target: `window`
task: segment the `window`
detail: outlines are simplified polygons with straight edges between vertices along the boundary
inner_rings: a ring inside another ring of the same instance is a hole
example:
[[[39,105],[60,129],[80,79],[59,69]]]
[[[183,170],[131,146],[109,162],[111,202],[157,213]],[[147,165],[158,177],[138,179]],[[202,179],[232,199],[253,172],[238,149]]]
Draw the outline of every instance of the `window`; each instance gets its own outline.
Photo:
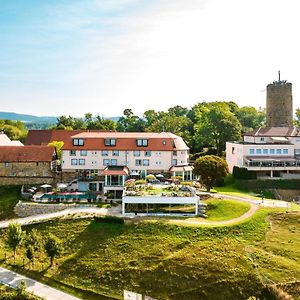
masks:
[[[262,153],[262,149],[256,149],[256,154],[261,154]]]
[[[135,160],[135,165],[137,166],[141,166],[142,164],[142,160],[138,159]]]
[[[288,149],[283,149],[283,154],[288,154]]]
[[[156,156],[161,156],[161,152],[159,151],[157,151],[156,154]]]
[[[93,154],[91,155],[97,155],[97,152],[95,151],[90,152]]]
[[[110,160],[108,159],[103,159],[103,165],[105,166],[109,166],[110,164]]]
[[[9,162],[5,162],[5,167],[9,167]]]
[[[84,140],[82,139],[73,139],[73,145],[76,146],[83,146],[84,144]]]
[[[98,163],[96,161],[92,161],[92,165],[96,165]]]
[[[173,156],[177,156],[177,151],[173,151]]]
[[[113,150],[112,152],[112,156],[119,156],[119,150]]]
[[[70,156],[76,156],[76,150],[70,150]]]
[[[262,137],[261,136],[260,141],[264,141],[264,137]]]
[[[268,154],[268,149],[263,149],[263,154]]]
[[[281,154],[282,152],[282,150],[280,149],[276,149],[276,154]]]
[[[117,159],[111,159],[111,164],[112,166],[116,166],[117,164]]]
[[[294,153],[295,151],[295,155],[298,155],[296,156],[300,155],[300,149],[295,149]]]
[[[149,166],[149,159],[144,159],[143,162],[143,166]]]
[[[236,153],[235,152],[235,147],[232,147],[232,154]]]
[[[71,165],[78,165],[78,160],[76,159],[71,159]]]
[[[163,145],[166,145],[166,141],[164,139],[162,142]]]
[[[275,154],[275,149],[270,149],[270,154]]]
[[[85,159],[79,159],[79,165],[85,165]]]
[[[135,157],[139,157],[140,155],[140,151],[139,150],[135,150],[133,153],[133,154]]]
[[[146,139],[137,139],[136,142],[137,146],[140,147],[147,147],[148,145],[148,140]]]
[[[116,139],[105,139],[105,146],[116,146]]]
[[[102,150],[102,156],[108,156],[108,151],[106,150]]]
[[[255,150],[253,149],[249,149],[249,154],[255,154]]]
[[[81,156],[87,156],[87,150],[81,150],[80,153]]]
[[[39,162],[36,162],[36,166],[39,166]]]
[[[172,164],[173,166],[177,165],[177,159],[172,159]]]
[[[156,165],[161,165],[163,163],[160,161],[156,161]]]
[[[147,157],[151,157],[151,151],[145,151],[145,156]]]

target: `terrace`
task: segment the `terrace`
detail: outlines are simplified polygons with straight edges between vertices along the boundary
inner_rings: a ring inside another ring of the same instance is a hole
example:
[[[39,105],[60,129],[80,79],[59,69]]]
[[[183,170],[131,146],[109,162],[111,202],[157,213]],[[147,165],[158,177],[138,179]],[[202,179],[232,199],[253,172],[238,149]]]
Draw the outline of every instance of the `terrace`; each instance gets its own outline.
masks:
[[[139,180],[135,182],[127,182],[126,187],[123,193],[122,202],[122,213],[125,215],[131,214],[152,215],[172,215],[181,216],[198,215],[198,209],[199,199],[196,195],[191,187],[183,184],[179,185],[171,184],[166,185],[162,184],[155,185],[153,184],[148,184],[144,181]]]

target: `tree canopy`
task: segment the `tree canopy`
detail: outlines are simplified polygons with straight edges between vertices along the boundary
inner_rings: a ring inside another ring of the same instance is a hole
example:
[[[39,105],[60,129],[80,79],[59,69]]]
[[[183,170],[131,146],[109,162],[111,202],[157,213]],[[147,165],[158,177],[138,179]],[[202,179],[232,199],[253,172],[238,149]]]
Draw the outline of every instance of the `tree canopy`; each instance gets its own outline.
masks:
[[[210,190],[215,184],[217,179],[223,178],[227,176],[229,172],[227,163],[223,158],[213,155],[208,155],[199,158],[195,161],[194,166],[193,173],[198,176],[200,176],[200,182],[206,187],[207,191],[211,191]]]

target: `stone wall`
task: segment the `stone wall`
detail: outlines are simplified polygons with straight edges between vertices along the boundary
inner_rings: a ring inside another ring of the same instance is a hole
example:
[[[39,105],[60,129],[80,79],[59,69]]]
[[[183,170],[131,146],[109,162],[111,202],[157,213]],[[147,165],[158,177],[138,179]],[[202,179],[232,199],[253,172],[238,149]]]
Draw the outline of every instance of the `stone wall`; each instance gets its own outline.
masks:
[[[22,203],[21,201],[15,206],[14,211],[18,216],[19,217],[25,217],[37,215],[44,214],[52,213],[64,210],[74,206],[74,204],[47,204],[27,203]]]
[[[0,185],[21,185],[26,184],[30,185],[39,184],[45,184],[45,183],[49,184],[53,184],[55,180],[54,179],[53,177],[0,177]]]
[[[46,162],[7,162],[5,163],[0,163],[0,176],[4,176],[29,177],[52,177],[51,164],[52,163]]]

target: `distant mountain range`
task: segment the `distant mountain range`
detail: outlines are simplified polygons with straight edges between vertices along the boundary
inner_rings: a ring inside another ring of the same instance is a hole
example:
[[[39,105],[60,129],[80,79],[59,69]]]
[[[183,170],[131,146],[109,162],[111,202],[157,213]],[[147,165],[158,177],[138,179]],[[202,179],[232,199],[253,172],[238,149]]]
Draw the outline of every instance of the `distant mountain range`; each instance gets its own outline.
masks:
[[[25,123],[40,123],[55,124],[57,120],[58,117],[48,116],[37,116],[24,114],[20,114],[12,112],[0,112],[0,119],[10,120],[17,121],[21,121]],[[119,117],[110,117],[106,119],[110,119],[114,121],[118,121]]]

